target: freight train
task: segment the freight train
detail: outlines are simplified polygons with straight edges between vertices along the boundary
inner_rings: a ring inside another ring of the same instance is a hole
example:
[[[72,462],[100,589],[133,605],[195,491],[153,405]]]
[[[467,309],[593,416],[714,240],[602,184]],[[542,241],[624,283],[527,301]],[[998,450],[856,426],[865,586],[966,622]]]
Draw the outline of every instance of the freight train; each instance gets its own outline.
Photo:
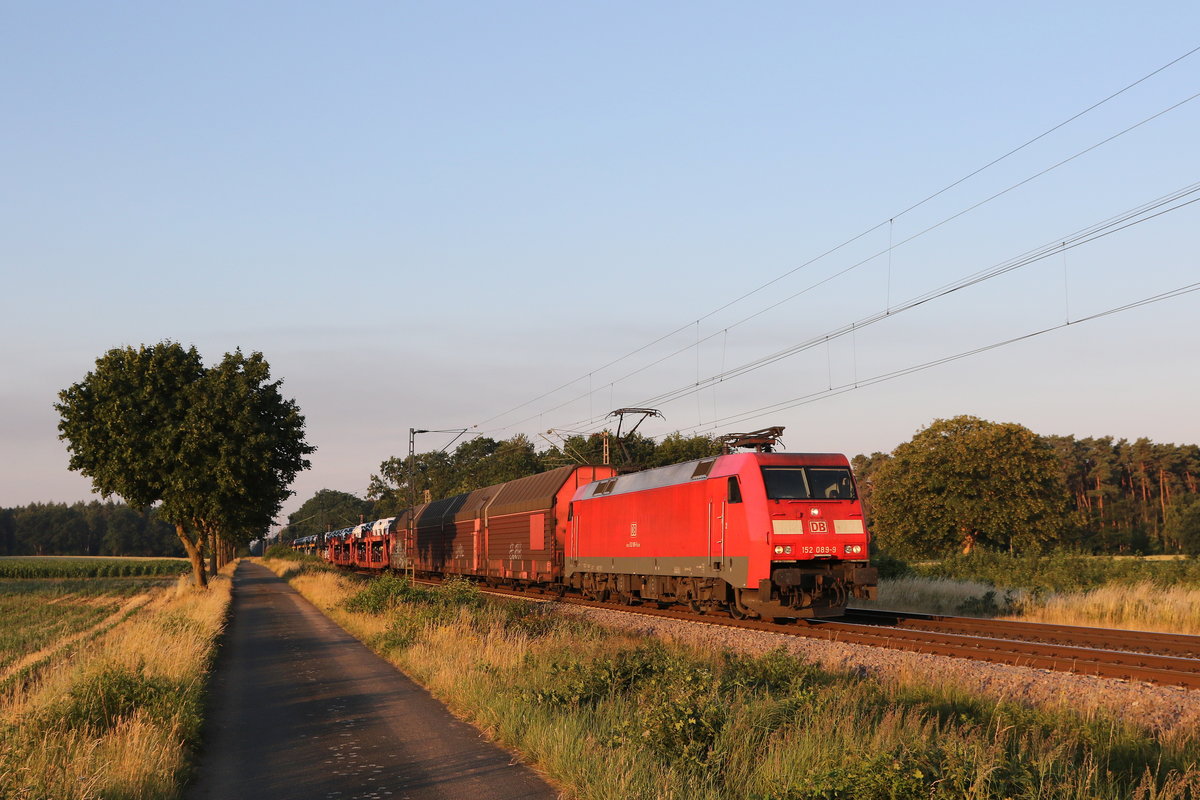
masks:
[[[297,540],[293,547],[350,568],[411,571],[418,576],[464,576],[494,585],[541,588],[561,594],[569,590],[600,601],[682,603],[695,611],[726,610],[735,617],[796,618],[842,615],[849,598],[875,598],[878,573],[868,565],[869,537],[851,469],[844,455],[755,452],[726,454],[623,475],[606,466],[568,466],[406,509],[396,516]]]

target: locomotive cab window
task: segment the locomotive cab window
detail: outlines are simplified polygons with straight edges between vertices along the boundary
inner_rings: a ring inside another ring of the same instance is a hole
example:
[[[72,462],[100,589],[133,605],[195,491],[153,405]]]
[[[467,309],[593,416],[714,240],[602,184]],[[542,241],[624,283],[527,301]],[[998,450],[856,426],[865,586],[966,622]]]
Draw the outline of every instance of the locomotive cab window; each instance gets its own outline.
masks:
[[[854,485],[849,470],[842,468],[827,468],[807,467],[806,471],[811,492],[814,499],[838,499],[843,500],[855,498]]]
[[[731,504],[738,503],[742,503],[742,496],[740,488],[740,484],[736,476],[730,476],[727,480],[727,502]]]
[[[762,471],[767,497],[771,499],[808,499],[810,495],[803,467],[763,467]]]

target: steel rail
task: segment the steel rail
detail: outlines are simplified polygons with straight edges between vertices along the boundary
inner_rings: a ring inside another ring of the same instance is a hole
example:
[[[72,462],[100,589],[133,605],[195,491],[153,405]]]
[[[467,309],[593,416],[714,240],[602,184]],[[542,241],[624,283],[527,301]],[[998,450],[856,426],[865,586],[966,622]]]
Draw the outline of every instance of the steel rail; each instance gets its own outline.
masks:
[[[1200,636],[1149,631],[1114,629],[1006,620],[986,619],[876,610],[849,609],[842,622],[858,622],[907,629],[972,633],[988,632],[1007,639],[1166,655],[1188,658],[1200,658]]]

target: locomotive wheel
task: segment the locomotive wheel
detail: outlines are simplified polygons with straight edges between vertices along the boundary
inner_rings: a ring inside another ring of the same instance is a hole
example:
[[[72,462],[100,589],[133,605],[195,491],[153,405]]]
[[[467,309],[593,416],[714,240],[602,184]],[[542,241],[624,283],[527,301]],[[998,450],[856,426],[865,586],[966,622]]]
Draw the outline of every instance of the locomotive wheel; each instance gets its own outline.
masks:
[[[734,588],[732,597],[728,604],[728,609],[732,617],[739,620],[755,618],[759,616],[756,612],[740,603],[740,590]]]
[[[628,606],[633,606],[637,604],[636,599],[632,593],[633,592],[619,592],[616,599],[623,605]]]

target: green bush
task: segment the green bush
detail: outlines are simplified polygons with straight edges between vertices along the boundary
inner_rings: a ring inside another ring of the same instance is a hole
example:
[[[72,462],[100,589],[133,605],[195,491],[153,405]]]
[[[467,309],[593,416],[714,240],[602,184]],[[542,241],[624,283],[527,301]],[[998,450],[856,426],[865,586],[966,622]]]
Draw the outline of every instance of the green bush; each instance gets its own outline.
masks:
[[[548,674],[536,689],[528,690],[525,695],[535,703],[559,706],[594,704],[603,699],[628,690],[631,686],[666,669],[669,661],[665,646],[655,640],[636,648],[621,650],[614,654],[582,661],[577,654],[569,653],[551,661]]]
[[[1153,561],[1141,558],[1118,558],[1084,555],[1067,551],[1055,551],[1048,554],[1012,554],[976,548],[972,553],[954,555],[935,563],[913,567],[917,573],[930,577],[980,581],[1001,588],[1024,589],[1036,595],[1051,592],[1083,591],[1111,582],[1124,583],[1152,582],[1164,585],[1181,584],[1200,585],[1200,561],[1192,560]]]
[[[876,551],[871,558],[871,565],[877,568],[879,579],[892,579],[911,574],[912,570],[908,563],[885,552]]]
[[[526,601],[505,602],[500,608],[504,628],[508,631],[522,634],[532,638],[542,638],[560,628],[563,623],[563,618],[552,604]]]
[[[702,769],[706,764],[727,717],[728,699],[719,692],[717,679],[712,667],[677,654],[670,654],[636,686],[633,696],[633,712],[621,719],[611,743],[618,745],[633,745],[645,747],[659,760],[668,765],[691,769]]]
[[[62,726],[74,729],[86,728],[94,732],[102,732],[113,727],[121,720],[139,711],[160,722],[168,722],[178,714],[186,721],[190,717],[198,726],[199,710],[195,698],[169,680],[147,676],[142,665],[134,669],[110,664],[94,675],[74,686],[63,700],[49,708],[40,721],[46,728]]]
[[[299,551],[292,549],[288,544],[275,544],[268,547],[264,553],[264,558],[284,560],[300,560],[309,556]]]
[[[367,580],[363,589],[345,601],[344,606],[349,611],[379,615],[392,610],[401,602],[418,603],[422,602],[426,603],[433,602],[433,592],[429,589],[412,585],[408,578],[387,573]]]
[[[822,675],[821,671],[780,647],[762,656],[755,656],[728,651],[722,654],[721,685],[723,691],[730,692],[741,690],[763,691],[775,695],[784,695],[796,693],[815,683]]]

